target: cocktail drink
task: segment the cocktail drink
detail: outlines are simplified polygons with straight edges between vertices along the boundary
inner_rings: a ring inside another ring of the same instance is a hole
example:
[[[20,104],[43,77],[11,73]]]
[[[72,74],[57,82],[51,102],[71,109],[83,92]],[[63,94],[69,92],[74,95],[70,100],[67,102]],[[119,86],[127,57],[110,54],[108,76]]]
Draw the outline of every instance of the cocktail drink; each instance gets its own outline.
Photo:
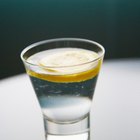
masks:
[[[56,139],[79,139],[86,140],[90,139],[89,132],[90,134],[90,119],[89,119],[92,101],[99,71],[101,66],[104,54],[104,48],[99,44],[95,42],[89,40],[72,38],[63,38],[59,39],[55,39],[43,41],[33,44],[23,50],[21,54],[21,57],[24,63],[27,73],[30,78],[40,105],[42,110],[44,120],[45,132],[47,140]]]

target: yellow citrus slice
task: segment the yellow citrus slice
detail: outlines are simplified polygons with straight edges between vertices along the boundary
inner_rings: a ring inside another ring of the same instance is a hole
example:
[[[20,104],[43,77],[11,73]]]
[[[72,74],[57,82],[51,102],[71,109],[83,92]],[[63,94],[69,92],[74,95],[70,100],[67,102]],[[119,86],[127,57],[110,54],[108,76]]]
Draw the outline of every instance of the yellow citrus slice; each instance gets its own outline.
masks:
[[[81,49],[77,49],[71,48],[73,49],[57,49],[57,51],[52,51],[52,53],[49,53],[38,59],[38,65],[41,70],[35,70],[31,69],[27,70],[28,74],[35,77],[53,82],[77,82],[84,81],[90,79],[95,76],[99,73],[100,66],[101,64],[101,60],[98,60],[94,61],[98,56],[98,54],[92,51]]]

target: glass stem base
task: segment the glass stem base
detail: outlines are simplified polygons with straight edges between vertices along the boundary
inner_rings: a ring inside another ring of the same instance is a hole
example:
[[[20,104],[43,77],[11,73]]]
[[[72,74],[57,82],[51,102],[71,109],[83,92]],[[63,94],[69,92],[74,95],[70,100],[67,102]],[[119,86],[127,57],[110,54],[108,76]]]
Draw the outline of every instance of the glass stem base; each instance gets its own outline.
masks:
[[[44,140],[91,140],[89,138],[89,134],[87,131],[86,133],[71,135],[52,135],[48,134],[46,135],[46,139]]]
[[[47,120],[44,116],[44,120],[45,132],[46,140],[90,140],[90,131],[89,114],[84,118],[75,122],[69,123],[58,123]]]

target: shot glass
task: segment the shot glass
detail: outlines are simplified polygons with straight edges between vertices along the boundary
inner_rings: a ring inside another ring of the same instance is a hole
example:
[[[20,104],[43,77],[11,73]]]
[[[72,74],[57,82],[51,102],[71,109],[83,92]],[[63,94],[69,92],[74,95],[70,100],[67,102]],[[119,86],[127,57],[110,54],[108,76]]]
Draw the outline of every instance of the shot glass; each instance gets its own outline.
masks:
[[[26,71],[29,76],[35,92],[35,94],[39,102],[42,112],[44,121],[44,125],[45,135],[46,140],[57,140],[62,139],[68,140],[73,139],[78,140],[90,140],[90,118],[91,106],[98,76],[102,63],[104,55],[104,48],[99,43],[89,40],[85,39],[73,38],[60,38],[56,39],[52,39],[39,42],[33,44],[24,49],[21,54],[21,58],[25,66]]]

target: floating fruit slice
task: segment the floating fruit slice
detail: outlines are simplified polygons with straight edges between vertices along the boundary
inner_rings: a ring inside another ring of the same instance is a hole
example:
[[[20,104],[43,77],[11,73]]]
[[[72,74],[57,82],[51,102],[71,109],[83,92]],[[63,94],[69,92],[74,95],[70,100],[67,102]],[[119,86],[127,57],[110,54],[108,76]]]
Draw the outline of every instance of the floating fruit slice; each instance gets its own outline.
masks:
[[[77,73],[85,71],[92,68],[90,67],[93,67],[93,63],[87,64],[85,64],[97,58],[99,56],[95,53],[90,51],[84,50],[80,50],[75,49],[75,50],[64,51],[60,51],[42,58],[39,62],[39,65],[42,66],[43,66],[43,68],[53,73],[53,71],[55,75],[58,74],[62,75],[69,74]],[[97,64],[97,62],[95,62],[94,65],[95,67]]]
[[[53,50],[51,53],[51,49],[49,53],[47,53],[43,52],[43,57],[40,57],[37,62],[40,69],[43,69],[41,70],[28,70],[28,74],[35,77],[46,80],[54,82],[77,82],[84,81],[90,79],[98,74],[100,68],[101,60],[93,61],[98,58],[98,54],[92,51],[87,50],[83,49],[74,48],[68,49],[63,49],[65,48],[62,49],[56,49],[56,51]],[[41,56],[41,52],[39,55]]]

